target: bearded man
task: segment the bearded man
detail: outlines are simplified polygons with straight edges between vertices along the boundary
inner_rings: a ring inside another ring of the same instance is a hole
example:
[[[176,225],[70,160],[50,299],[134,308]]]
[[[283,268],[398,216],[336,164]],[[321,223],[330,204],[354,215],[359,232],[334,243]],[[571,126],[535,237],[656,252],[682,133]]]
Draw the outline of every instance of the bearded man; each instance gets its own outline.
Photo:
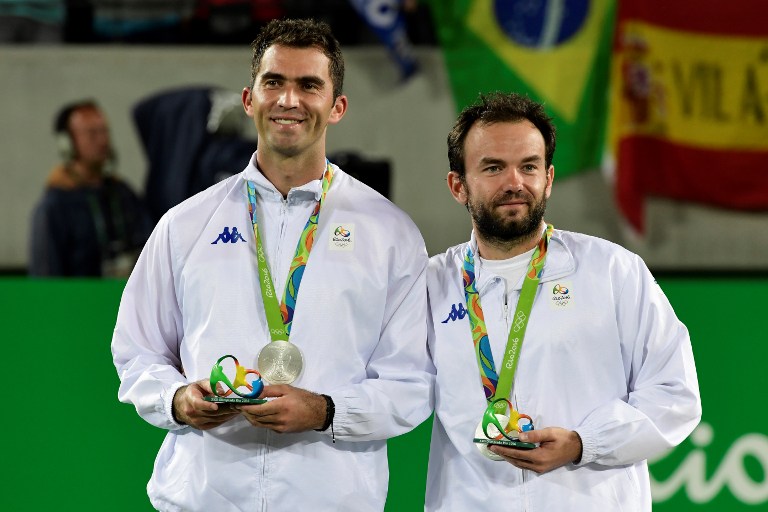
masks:
[[[610,242],[582,234],[559,230],[543,220],[554,177],[555,129],[543,106],[521,95],[497,93],[485,96],[461,112],[448,138],[449,173],[447,179],[452,196],[470,212],[473,228],[470,240],[430,259],[427,275],[429,303],[428,344],[437,373],[435,404],[425,511],[487,510],[489,498],[505,510],[651,511],[651,496],[647,459],[682,442],[700,421],[701,405],[690,337],[641,258]]]

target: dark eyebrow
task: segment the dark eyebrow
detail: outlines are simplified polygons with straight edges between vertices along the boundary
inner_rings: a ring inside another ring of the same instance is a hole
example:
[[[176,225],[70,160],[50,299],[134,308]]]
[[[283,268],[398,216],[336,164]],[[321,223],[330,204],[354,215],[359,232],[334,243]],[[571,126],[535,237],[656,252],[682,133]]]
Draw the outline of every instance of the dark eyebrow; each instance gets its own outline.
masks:
[[[521,160],[521,163],[539,163],[544,161],[544,160],[541,156],[537,155],[532,155],[527,157],[526,157]]]
[[[260,81],[263,81],[262,82],[270,80],[283,80],[286,78],[282,75],[277,73],[270,72],[266,72],[261,76]]]
[[[325,81],[319,77],[312,75],[302,76],[295,79],[296,82],[302,84],[311,84],[319,86],[325,86]],[[272,80],[285,81],[288,79],[283,75],[278,73],[270,72],[265,72],[261,77],[260,81],[262,82]]]
[[[325,87],[325,81],[319,77],[315,76],[304,76],[300,77],[296,80],[299,84],[306,85],[313,85],[319,88]]]
[[[501,159],[492,157],[483,157],[480,161],[480,165],[487,165],[491,164],[492,165],[504,166],[505,162]]]

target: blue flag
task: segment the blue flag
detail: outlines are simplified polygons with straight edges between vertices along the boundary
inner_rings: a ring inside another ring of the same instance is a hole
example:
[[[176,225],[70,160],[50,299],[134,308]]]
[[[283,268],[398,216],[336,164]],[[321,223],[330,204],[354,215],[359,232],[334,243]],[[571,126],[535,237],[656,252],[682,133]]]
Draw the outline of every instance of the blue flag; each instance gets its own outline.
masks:
[[[406,80],[418,70],[418,66],[411,43],[408,38],[405,26],[405,22],[401,8],[401,0],[350,0],[351,4],[371,28],[377,36],[387,47],[391,55],[398,65],[400,69],[402,79]]]

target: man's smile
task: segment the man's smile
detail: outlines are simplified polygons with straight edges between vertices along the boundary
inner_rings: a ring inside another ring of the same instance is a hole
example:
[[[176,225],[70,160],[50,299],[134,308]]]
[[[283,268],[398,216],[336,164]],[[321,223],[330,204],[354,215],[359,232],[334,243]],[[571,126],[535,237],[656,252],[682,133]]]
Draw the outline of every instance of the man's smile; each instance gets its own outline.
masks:
[[[272,121],[278,124],[283,125],[296,125],[301,123],[304,121],[301,119],[292,118],[278,117],[274,117],[276,118],[271,118]]]

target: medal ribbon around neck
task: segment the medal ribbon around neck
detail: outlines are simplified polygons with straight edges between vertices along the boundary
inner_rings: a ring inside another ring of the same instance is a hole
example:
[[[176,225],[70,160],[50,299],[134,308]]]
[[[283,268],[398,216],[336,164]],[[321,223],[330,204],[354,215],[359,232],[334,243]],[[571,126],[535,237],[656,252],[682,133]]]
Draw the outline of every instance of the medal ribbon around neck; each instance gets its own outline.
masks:
[[[480,300],[480,296],[476,288],[476,279],[474,255],[469,245],[464,258],[462,273],[467,308],[478,365],[485,396],[495,414],[504,414],[508,405],[520,352],[528,321],[546,258],[548,246],[554,227],[548,223],[546,229],[535,250],[528,266],[508,338],[500,374],[496,370]]]
[[[247,181],[248,206],[256,244],[256,251],[259,280],[270,334],[272,341],[283,340],[287,341],[290,335],[296,302],[303,274],[313,245],[321,207],[333,178],[333,169],[330,162],[326,161],[326,168],[321,182],[322,192],[321,197],[307,221],[297,245],[296,251],[289,270],[288,277],[282,299],[282,303],[278,303],[273,286],[273,282],[263,248],[262,242],[258,234],[258,225],[256,215],[256,197],[255,186],[251,181]]]

